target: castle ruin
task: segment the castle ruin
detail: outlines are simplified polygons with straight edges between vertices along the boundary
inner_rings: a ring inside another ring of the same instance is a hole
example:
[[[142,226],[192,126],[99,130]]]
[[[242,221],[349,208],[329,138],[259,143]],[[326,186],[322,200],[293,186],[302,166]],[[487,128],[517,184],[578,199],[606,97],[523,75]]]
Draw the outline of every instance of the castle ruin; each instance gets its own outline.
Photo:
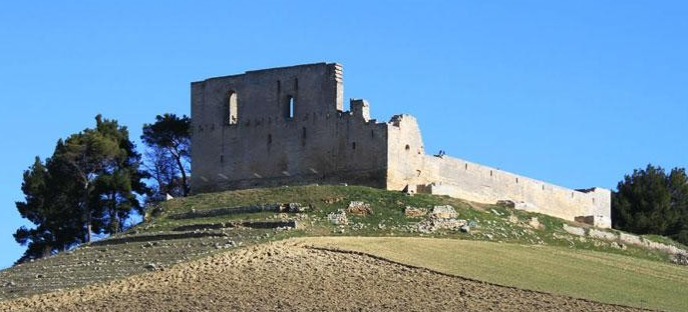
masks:
[[[445,195],[482,203],[509,201],[517,208],[582,222],[605,228],[611,227],[610,190],[599,188],[573,190],[444,155],[426,155],[419,127],[414,116],[397,114],[385,123],[370,118],[369,105],[364,99],[351,99],[349,111],[344,110],[342,67],[335,63],[318,63],[278,68],[250,71],[243,74],[211,78],[191,84],[192,144],[192,192],[199,193],[224,190],[289,185],[346,183],[394,190]]]

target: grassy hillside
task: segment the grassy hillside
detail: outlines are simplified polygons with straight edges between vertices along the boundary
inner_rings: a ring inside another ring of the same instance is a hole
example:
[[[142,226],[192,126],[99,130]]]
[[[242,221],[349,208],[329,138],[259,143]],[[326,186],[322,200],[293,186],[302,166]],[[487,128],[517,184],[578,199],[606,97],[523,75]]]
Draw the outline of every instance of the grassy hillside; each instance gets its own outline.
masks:
[[[622,250],[617,244],[590,239],[584,239],[567,233],[562,227],[567,221],[549,216],[492,205],[475,204],[446,196],[419,194],[408,196],[398,192],[358,186],[304,186],[246,190],[204,194],[172,200],[162,204],[158,213],[153,213],[151,220],[137,227],[130,232],[151,233],[170,230],[185,224],[204,223],[210,224],[232,220],[274,220],[296,218],[301,226],[299,230],[280,233],[267,239],[270,240],[302,236],[409,236],[436,237],[492,241],[523,244],[558,246],[628,255],[646,259],[666,261],[668,256],[664,253],[626,245]],[[459,214],[458,218],[470,221],[475,225],[469,233],[457,231],[439,231],[431,234],[418,232],[415,225],[424,218],[409,218],[404,215],[405,206],[430,208],[436,205],[452,205]],[[268,203],[299,203],[308,208],[304,214],[294,215],[266,213],[240,214],[208,218],[176,219],[173,216],[195,211],[213,210],[219,207],[237,207]],[[327,221],[328,214],[344,209],[352,201],[363,201],[371,205],[374,214],[365,216],[349,215],[349,224],[345,226],[336,226]],[[535,216],[540,224],[540,228],[534,228],[528,223]],[[587,225],[575,224],[582,227]]]
[[[414,245],[414,241],[394,240],[378,244],[381,252],[386,248],[408,250],[408,254],[384,254],[405,261],[420,261],[429,254],[449,266],[436,268],[457,274],[515,286],[546,291],[555,291],[574,296],[593,298],[598,292],[587,292],[581,281],[596,276],[600,263],[617,263],[628,272],[637,270],[662,279],[664,275],[645,269],[654,266],[668,272],[676,269],[677,279],[684,282],[683,268],[667,265],[668,255],[658,251],[569,234],[563,227],[569,221],[494,205],[481,205],[443,196],[420,194],[410,196],[397,192],[357,186],[304,186],[234,191],[199,195],[170,200],[148,210],[145,222],[127,231],[103,240],[82,246],[73,251],[0,271],[0,300],[20,297],[114,280],[151,271],[166,270],[178,264],[221,252],[287,238],[335,236],[447,238],[443,244],[465,244],[446,246],[428,244],[427,249]],[[458,213],[458,218],[471,225],[468,231],[446,229],[428,233],[418,229],[427,217],[410,217],[403,214],[406,207],[431,209],[435,205],[452,205]],[[334,225],[327,215],[346,209],[351,201],[361,201],[370,205],[373,214],[362,215],[348,214],[348,224]],[[274,207],[279,202],[283,208],[291,202],[305,211],[280,212],[256,209],[262,207]],[[625,279],[623,272],[609,270],[611,280],[619,272],[618,279],[640,287],[646,280]],[[607,298],[604,293],[612,290],[598,290],[605,302],[618,302],[626,297]],[[483,248],[477,241],[499,242],[504,244],[487,244]],[[678,288],[668,286],[667,295]],[[661,285],[655,285],[657,293],[662,290]],[[472,250],[468,258],[464,248]],[[355,241],[351,241],[349,247],[356,247]],[[538,219],[537,225],[533,225],[533,217]],[[634,301],[642,306],[645,301]],[[558,266],[565,271],[553,270]],[[653,240],[665,240],[658,236]]]
[[[688,268],[631,257],[607,253],[557,247],[510,244],[459,240],[412,238],[382,238],[324,237],[303,239],[302,242],[316,246],[358,251],[379,256],[402,263],[493,283],[593,300],[601,302],[635,306],[644,308],[688,311]]]

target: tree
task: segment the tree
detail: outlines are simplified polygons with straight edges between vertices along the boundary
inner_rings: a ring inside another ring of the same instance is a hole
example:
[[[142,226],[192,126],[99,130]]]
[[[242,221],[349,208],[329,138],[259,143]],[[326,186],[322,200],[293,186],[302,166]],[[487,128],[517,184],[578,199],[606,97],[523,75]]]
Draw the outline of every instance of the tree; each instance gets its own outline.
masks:
[[[663,168],[648,165],[646,169],[637,169],[630,175],[626,175],[623,181],[619,182],[617,189],[612,198],[612,216],[614,228],[640,234],[655,234],[669,236],[683,243],[688,243],[688,179],[684,169],[674,168],[668,176]]]
[[[15,203],[21,215],[35,224],[35,228],[20,227],[14,235],[17,242],[28,247],[22,260],[37,258],[48,255],[55,251],[63,250],[79,243],[91,241],[91,233],[99,233],[112,234],[123,230],[125,221],[132,211],[142,212],[142,208],[138,200],[138,196],[148,194],[149,190],[142,181],[148,175],[139,169],[142,155],[136,153],[134,144],[130,141],[126,127],[119,126],[117,121],[104,119],[99,114],[96,118],[96,126],[71,135],[65,140],[59,139],[52,156],[43,163],[37,157],[32,166],[25,172],[22,187],[25,197],[25,201]]]
[[[118,126],[117,121],[98,121],[96,130],[117,143],[119,151],[104,166],[102,171],[94,180],[90,206],[97,207],[94,211],[97,217],[93,232],[111,234],[124,231],[124,221],[128,219],[133,210],[143,215],[143,208],[138,199],[138,195],[147,195],[151,190],[141,181],[149,176],[140,169],[141,161],[141,155],[135,151],[135,145],[129,140],[128,129]]]
[[[146,169],[148,173],[155,181],[157,186],[155,192],[154,199],[161,199],[167,194],[174,196],[187,196],[189,193],[189,183],[188,181],[190,157],[190,118],[186,116],[179,117],[174,114],[157,115],[155,123],[149,124],[144,124],[141,138],[148,148],[146,152]]]
[[[36,224],[35,228],[29,229],[23,226],[18,229],[14,235],[15,240],[22,245],[28,245],[26,250],[19,262],[51,255],[55,251],[62,251],[72,246],[80,241],[82,229],[78,221],[79,217],[78,213],[73,207],[74,202],[70,200],[70,189],[73,185],[68,181],[62,180],[62,176],[56,171],[60,166],[50,159],[46,160],[46,166],[37,156],[33,165],[25,171],[23,177],[22,190],[25,195],[25,202],[16,202],[16,206],[21,216]]]

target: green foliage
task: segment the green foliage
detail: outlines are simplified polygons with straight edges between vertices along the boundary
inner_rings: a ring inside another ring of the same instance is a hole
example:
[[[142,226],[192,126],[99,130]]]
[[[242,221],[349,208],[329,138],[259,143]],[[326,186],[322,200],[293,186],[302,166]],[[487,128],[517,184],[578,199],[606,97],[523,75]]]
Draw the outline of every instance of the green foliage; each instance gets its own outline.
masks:
[[[22,190],[25,195],[25,202],[16,202],[16,206],[21,216],[37,226],[30,229],[23,226],[17,230],[14,236],[15,240],[22,245],[28,245],[25,253],[19,261],[23,261],[46,256],[57,250],[64,250],[78,242],[80,235],[80,229],[73,220],[80,218],[70,206],[67,188],[59,190],[50,186],[58,184],[68,187],[68,183],[62,184],[62,176],[57,172],[59,168],[54,162],[47,160],[47,167],[37,156],[33,165],[25,171],[23,177]]]
[[[141,138],[148,148],[146,152],[146,170],[155,182],[156,186],[153,201],[164,199],[167,193],[173,196],[187,196],[189,192],[189,185],[188,178],[190,159],[190,118],[186,116],[179,117],[173,114],[156,115],[156,122],[152,124],[144,124]]]
[[[22,260],[46,256],[57,250],[63,250],[79,243],[90,241],[92,232],[111,234],[124,230],[124,223],[133,209],[141,212],[142,208],[136,195],[148,194],[148,189],[141,181],[147,175],[139,169],[141,156],[135,151],[135,146],[129,139],[126,127],[118,126],[117,121],[104,119],[99,114],[96,118],[96,127],[71,135],[65,140],[58,140],[54,153],[44,164],[37,157],[32,167],[24,173],[22,190],[25,195],[25,201],[15,203],[21,215],[36,225],[34,229],[20,228],[15,235],[15,240],[22,245],[29,245]]]
[[[626,175],[623,181],[619,182],[617,189],[612,198],[612,218],[614,228],[640,234],[653,234],[669,236],[684,244],[688,244],[688,178],[684,168],[675,168],[667,175],[664,169],[649,164],[645,170],[637,169],[630,175]]]

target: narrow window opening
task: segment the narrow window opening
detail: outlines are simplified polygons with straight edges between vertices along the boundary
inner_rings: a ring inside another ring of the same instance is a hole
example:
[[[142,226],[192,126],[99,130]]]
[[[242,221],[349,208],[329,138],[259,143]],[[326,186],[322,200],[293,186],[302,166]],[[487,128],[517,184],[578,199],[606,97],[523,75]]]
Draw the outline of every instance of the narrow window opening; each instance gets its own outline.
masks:
[[[295,102],[294,98],[290,95],[289,94],[285,110],[285,117],[286,119],[290,119],[294,118],[295,108]]]
[[[490,171],[490,175],[492,178],[493,174],[493,172],[491,169]]]
[[[223,163],[224,161],[224,157],[222,154],[220,157],[220,162]]]
[[[592,203],[595,204],[595,198],[592,198]]]
[[[375,137],[374,130],[371,130],[371,138],[374,138]]]
[[[237,124],[238,120],[238,108],[237,97],[236,92],[231,91],[228,96],[228,124]]]
[[[352,142],[352,149],[355,150],[356,148],[356,142]]]
[[[572,191],[571,195],[572,199],[574,197],[574,193]]]
[[[516,183],[519,183],[519,178],[517,178],[515,179]]]
[[[468,164],[466,163],[464,167],[465,167],[465,170],[468,170]]]
[[[405,150],[408,151],[410,150],[410,146],[408,144],[405,146]]]
[[[545,188],[545,185],[542,185],[542,189],[544,192]]]
[[[267,143],[270,144],[272,143],[272,135],[270,134],[268,134],[267,139]]]
[[[294,83],[294,90],[296,90],[297,92],[298,88],[298,78],[295,78]]]

